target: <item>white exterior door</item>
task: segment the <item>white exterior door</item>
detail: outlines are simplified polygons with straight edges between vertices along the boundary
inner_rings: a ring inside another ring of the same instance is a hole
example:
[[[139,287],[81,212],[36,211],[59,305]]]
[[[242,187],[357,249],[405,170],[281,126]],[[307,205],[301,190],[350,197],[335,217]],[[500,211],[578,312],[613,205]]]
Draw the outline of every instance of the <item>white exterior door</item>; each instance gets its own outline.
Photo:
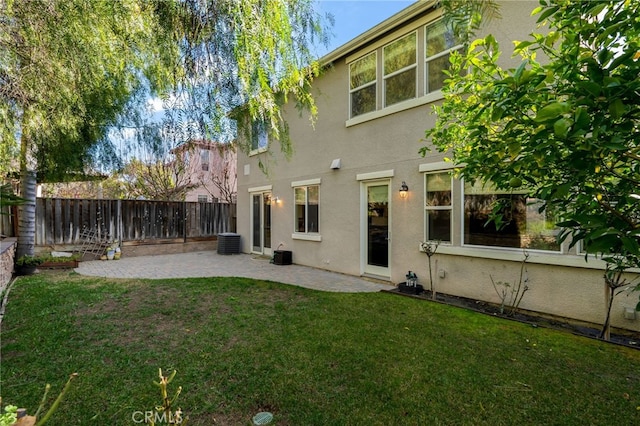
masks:
[[[361,199],[363,204],[361,208],[362,215],[361,220],[361,256],[364,274],[368,274],[386,278],[390,277],[389,261],[390,257],[391,220],[390,211],[390,180],[368,182],[362,183],[362,190]]]

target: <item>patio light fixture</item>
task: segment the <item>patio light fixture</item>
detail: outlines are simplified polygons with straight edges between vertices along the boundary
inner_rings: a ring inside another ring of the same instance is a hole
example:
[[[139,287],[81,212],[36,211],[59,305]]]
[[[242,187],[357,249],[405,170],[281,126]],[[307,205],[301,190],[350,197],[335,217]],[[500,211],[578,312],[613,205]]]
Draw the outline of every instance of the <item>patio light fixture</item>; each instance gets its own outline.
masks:
[[[400,197],[402,198],[406,198],[408,193],[409,188],[408,187],[405,181],[402,181],[402,184],[399,191],[400,193]]]

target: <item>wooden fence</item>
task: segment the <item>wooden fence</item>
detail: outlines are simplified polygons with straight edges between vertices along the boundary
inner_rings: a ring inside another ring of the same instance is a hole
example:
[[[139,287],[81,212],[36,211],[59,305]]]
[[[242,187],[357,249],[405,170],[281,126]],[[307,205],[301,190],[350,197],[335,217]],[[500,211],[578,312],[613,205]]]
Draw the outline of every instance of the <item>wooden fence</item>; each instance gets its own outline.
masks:
[[[83,244],[83,238],[89,233],[111,241],[150,243],[156,242],[197,240],[215,237],[219,233],[235,231],[235,216],[236,208],[235,204],[133,200],[73,199],[52,198],[38,198],[36,202],[36,246],[59,244]]]
[[[2,207],[0,210],[0,236],[5,237],[15,237],[17,234],[17,207]]]

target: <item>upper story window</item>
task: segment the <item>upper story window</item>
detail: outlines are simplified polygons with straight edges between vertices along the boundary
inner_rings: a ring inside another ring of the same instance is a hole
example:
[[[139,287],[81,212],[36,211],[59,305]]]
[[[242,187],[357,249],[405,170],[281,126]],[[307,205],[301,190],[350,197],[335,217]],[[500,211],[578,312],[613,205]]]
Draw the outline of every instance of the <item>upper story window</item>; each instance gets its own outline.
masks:
[[[351,117],[353,117],[376,110],[377,106],[376,98],[377,86],[377,54],[374,52],[366,56],[353,62],[349,65],[350,81],[350,107]]]
[[[541,201],[528,196],[525,191],[518,191],[510,192],[497,190],[491,185],[483,185],[480,181],[473,184],[465,182],[464,189],[464,243],[473,245],[507,247],[559,251],[560,247],[556,238],[558,231],[553,217],[544,211],[540,212]],[[491,217],[497,213],[501,214],[502,224],[498,227]]]
[[[415,98],[417,94],[417,40],[416,33],[414,32],[383,47],[384,67],[384,91],[385,107],[402,101]]]
[[[200,151],[200,155],[201,169],[204,171],[208,171],[209,169],[210,155],[210,151],[207,149],[203,149]]]
[[[298,186],[294,188],[295,206],[295,232],[302,233],[319,233],[319,185],[308,185],[306,186]]]
[[[425,27],[425,64],[426,82],[425,93],[430,93],[441,89],[446,76],[443,71],[448,70],[450,66],[449,56],[452,51],[462,49],[461,41],[453,34],[452,30],[446,28],[444,21],[440,20]]]
[[[425,174],[425,207],[426,241],[439,241],[449,243],[451,242],[452,219],[452,178],[449,171],[441,171],[443,172],[429,173]]]
[[[445,24],[442,20],[431,14],[422,18],[405,29],[386,36],[370,45],[369,50],[347,57],[349,69],[349,100],[350,104],[348,126],[380,117],[390,113],[397,112],[441,99],[440,91],[446,78],[445,71],[449,69],[451,52],[463,49],[462,43]]]
[[[268,145],[268,136],[267,125],[262,121],[254,121],[252,125],[251,132],[251,151],[255,152],[262,151],[266,149]]]

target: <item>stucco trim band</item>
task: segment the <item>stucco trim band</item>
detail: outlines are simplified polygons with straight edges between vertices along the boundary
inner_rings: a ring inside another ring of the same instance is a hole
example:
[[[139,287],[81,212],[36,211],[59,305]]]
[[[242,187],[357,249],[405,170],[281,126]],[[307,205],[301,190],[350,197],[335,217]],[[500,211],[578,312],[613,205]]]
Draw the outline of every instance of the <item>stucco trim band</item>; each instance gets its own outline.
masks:
[[[309,234],[293,233],[291,236],[292,239],[297,240],[313,241],[317,242],[321,242],[323,240],[322,239],[321,235],[317,234]]]
[[[317,178],[315,179],[311,179],[298,181],[294,181],[291,183],[291,187],[296,187],[314,185],[320,185],[321,183],[321,178]]]
[[[359,181],[371,180],[378,179],[389,178],[394,177],[394,171],[392,168],[391,170],[387,170],[375,172],[357,174],[356,176],[356,180]]]
[[[271,191],[273,185],[265,185],[263,186],[255,187],[251,187],[246,190],[250,193],[254,192],[258,192]]]

